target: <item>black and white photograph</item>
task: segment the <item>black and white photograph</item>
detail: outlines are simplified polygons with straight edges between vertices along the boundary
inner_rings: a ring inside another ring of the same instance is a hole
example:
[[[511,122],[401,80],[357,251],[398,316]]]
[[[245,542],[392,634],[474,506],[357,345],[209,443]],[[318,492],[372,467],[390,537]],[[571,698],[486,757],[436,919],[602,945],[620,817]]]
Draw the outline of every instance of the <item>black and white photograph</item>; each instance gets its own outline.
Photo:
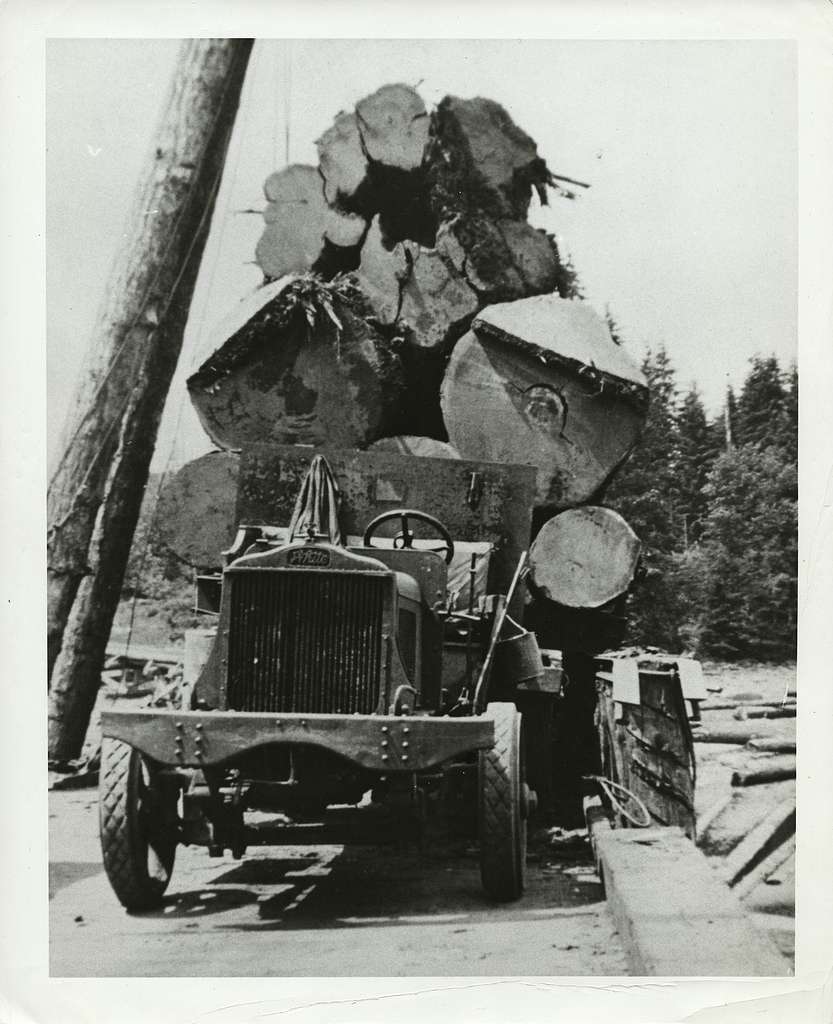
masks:
[[[298,36],[276,9],[272,32],[156,33],[146,12],[147,32],[47,33],[43,45],[43,292],[45,427],[39,519],[46,641],[29,665],[31,689],[45,649],[48,691],[35,711],[44,730],[36,815],[46,842],[42,893],[48,979],[506,979],[792,979],[807,973],[805,1020],[824,975],[800,955],[796,909],[802,878],[820,877],[804,835],[829,864],[829,809],[803,796],[814,744],[829,726],[829,661],[802,659],[825,608],[815,569],[831,551],[818,509],[800,519],[799,463],[830,484],[829,445],[808,446],[823,374],[805,306],[813,281],[830,281],[806,260],[801,40],[768,36],[479,37],[475,18],[463,38]],[[820,958],[831,950],[830,920],[809,926]]]

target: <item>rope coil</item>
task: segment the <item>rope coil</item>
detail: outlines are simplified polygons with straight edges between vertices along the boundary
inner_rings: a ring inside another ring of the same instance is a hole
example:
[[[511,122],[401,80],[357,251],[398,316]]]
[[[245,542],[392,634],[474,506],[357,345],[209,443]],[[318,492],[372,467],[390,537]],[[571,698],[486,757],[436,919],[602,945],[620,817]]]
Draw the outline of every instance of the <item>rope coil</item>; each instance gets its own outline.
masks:
[[[643,828],[650,827],[652,823],[651,815],[643,801],[631,791],[621,784],[600,775],[583,775],[583,780],[596,782],[602,790],[614,809],[633,826],[637,828]],[[639,820],[631,814],[615,795],[614,790],[618,791],[635,804],[641,813],[644,820]]]

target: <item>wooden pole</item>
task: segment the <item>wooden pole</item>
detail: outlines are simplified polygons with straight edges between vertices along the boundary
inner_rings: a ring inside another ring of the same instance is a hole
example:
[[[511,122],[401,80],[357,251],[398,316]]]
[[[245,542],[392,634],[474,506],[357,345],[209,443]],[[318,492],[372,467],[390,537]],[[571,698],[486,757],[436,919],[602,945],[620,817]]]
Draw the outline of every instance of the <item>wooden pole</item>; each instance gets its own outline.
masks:
[[[76,395],[75,414],[48,495],[48,635],[50,682],[49,719],[49,756],[59,762],[79,754],[99,683],[100,668],[118,599],[160,420],[181,347],[192,294],[209,227],[253,41],[200,39],[183,42],[168,98],[130,219],[124,247],[115,263],[95,332],[96,362]]]

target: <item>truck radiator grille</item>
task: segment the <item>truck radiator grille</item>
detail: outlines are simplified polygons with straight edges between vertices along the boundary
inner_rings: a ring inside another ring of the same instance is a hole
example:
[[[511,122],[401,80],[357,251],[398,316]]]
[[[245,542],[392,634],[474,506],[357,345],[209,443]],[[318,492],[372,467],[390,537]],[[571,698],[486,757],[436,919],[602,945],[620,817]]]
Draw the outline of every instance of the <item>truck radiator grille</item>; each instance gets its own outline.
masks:
[[[383,605],[388,576],[383,574],[279,569],[243,571],[230,574],[231,591],[228,652],[227,705],[230,709],[252,711],[328,713],[373,713],[378,703],[383,665]]]

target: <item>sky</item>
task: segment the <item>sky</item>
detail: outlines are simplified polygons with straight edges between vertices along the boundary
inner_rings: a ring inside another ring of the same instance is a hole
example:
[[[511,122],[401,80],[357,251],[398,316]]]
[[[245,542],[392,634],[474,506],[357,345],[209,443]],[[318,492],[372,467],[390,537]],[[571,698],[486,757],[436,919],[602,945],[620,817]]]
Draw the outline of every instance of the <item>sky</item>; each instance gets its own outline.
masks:
[[[591,184],[574,202],[553,196],[548,207],[532,206],[530,220],[553,233],[578,270],[588,302],[601,312],[609,308],[633,357],[664,344],[683,390],[696,381],[710,414],[719,412],[727,384],[739,387],[753,354],[775,354],[785,368],[796,356],[797,246],[796,50],[790,41],[317,40],[262,40],[255,45],[180,360],[159,434],[154,469],[177,464],[212,448],[188,402],[184,380],[223,340],[222,321],[262,278],[252,259],[263,221],[255,212],[264,206],[262,184],[269,173],[291,162],[317,163],[315,141],[336,115],[386,82],[401,81],[417,86],[429,108],[445,95],[488,96],[504,105],[515,121],[535,139],[551,170]],[[47,45],[47,374],[49,458],[54,462],[69,399],[93,338],[95,319],[180,46],[176,40],[50,40]]]

